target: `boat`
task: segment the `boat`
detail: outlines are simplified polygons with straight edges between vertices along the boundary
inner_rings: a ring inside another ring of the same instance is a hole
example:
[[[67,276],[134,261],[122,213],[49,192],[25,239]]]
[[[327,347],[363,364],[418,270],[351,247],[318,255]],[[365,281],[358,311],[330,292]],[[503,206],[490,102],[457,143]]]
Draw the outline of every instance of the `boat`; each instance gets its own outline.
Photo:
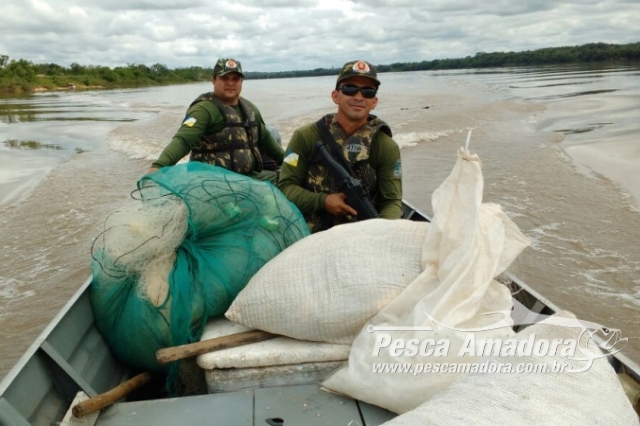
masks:
[[[78,402],[78,392],[83,391],[87,398],[99,398],[108,395],[121,395],[118,391],[123,385],[140,376],[138,372],[116,359],[96,328],[90,298],[91,277],[89,277],[40,335],[0,384],[0,425],[35,426],[93,424],[102,426],[155,425],[331,425],[372,426],[381,424],[393,418],[395,414],[375,406],[320,390],[317,384],[292,385],[244,390],[222,393],[168,397],[156,391],[160,386],[152,380],[137,390],[98,411],[78,419],[73,417],[72,409]],[[560,309],[518,278],[508,273],[498,278],[511,287],[514,298],[527,307],[531,315],[552,315]],[[640,366],[621,353],[608,355],[608,360],[618,374],[636,392],[634,409],[638,410],[637,400],[640,387]],[[404,218],[415,221],[429,221],[429,217],[408,203],[403,202]]]

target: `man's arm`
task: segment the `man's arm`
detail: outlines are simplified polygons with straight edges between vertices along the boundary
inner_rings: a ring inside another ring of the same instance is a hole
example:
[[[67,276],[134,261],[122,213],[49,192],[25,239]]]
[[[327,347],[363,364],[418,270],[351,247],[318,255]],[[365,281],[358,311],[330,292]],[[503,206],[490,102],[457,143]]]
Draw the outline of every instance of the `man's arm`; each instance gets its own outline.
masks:
[[[378,186],[378,194],[375,203],[381,218],[392,219],[402,218],[402,174],[400,150],[398,146],[390,137],[380,131],[372,145],[371,164],[376,170]]]
[[[192,148],[199,139],[205,132],[211,121],[211,114],[202,103],[198,103],[189,109],[181,126],[165,149],[162,152],[159,157],[152,165],[152,170],[162,167],[174,165],[190,152]]]
[[[282,165],[278,187],[287,197],[293,203],[305,214],[309,214],[316,211],[323,210],[327,194],[321,193],[316,193],[303,188],[302,183],[306,177],[309,162],[313,153],[313,145],[316,140],[319,140],[319,135],[314,125],[309,125],[295,131],[290,140]]]
[[[152,168],[156,169],[167,166],[174,165],[182,158],[190,152],[190,146],[186,143],[184,139],[180,137],[176,134],[162,152],[156,161],[152,164]]]

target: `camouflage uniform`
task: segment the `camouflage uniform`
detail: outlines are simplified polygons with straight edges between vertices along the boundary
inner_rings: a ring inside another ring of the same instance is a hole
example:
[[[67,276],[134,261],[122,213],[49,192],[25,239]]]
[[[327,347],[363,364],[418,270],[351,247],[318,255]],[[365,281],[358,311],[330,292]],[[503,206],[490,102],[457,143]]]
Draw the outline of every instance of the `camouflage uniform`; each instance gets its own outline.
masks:
[[[211,102],[216,105],[225,118],[225,127],[219,132],[215,134],[206,134],[201,136],[197,144],[192,147],[191,161],[198,161],[216,165],[240,173],[245,174],[254,170],[259,173],[263,168],[262,158],[257,146],[260,126],[252,109],[248,106],[242,97],[238,101],[246,120],[231,107],[217,98],[211,93],[206,93],[198,97],[190,106],[203,101]]]
[[[335,119],[335,114],[329,114],[323,117],[334,139],[342,148],[343,155],[351,165],[355,175],[361,182],[370,200],[376,200],[377,192],[377,179],[376,172],[369,163],[371,144],[379,130],[392,137],[390,127],[377,117],[370,115],[368,122],[348,138]],[[320,153],[315,150],[310,160],[306,179],[302,183],[304,188],[317,193],[335,193],[340,191],[342,182],[337,179],[337,175],[328,165]],[[357,220],[352,216],[333,216],[322,210],[306,214],[305,218],[312,233],[343,223],[353,222]]]
[[[402,217],[402,189],[400,149],[387,132],[388,128],[381,120],[374,117],[351,137],[345,138],[344,132],[333,123],[333,115],[328,115],[333,124],[329,126],[334,137],[346,148],[345,157],[349,159],[356,174],[363,179],[373,202],[382,219],[395,219]],[[304,215],[312,232],[327,229],[338,223],[343,223],[354,218],[330,216],[324,209],[324,202],[327,194],[338,192],[336,178],[321,161],[315,147],[316,142],[322,139],[314,122],[297,129],[292,136],[282,166],[278,187],[300,210]]]
[[[231,73],[237,73],[244,78],[241,63],[230,58],[219,58],[214,68],[214,92],[205,93],[192,102],[180,128],[152,166],[158,168],[173,165],[191,152],[191,161],[199,161],[223,167],[259,180],[267,180],[277,185],[277,169],[285,155],[281,145],[267,128],[257,107],[246,99],[239,97],[237,104],[229,105],[214,95],[215,89],[215,78]],[[271,159],[269,167],[263,167],[265,155]]]
[[[397,219],[402,217],[402,175],[400,149],[392,138],[389,126],[373,115],[364,116],[355,123],[360,127],[348,136],[337,120],[342,111],[339,103],[338,114],[327,115],[323,118],[330,134],[342,149],[342,153],[353,171],[354,177],[359,179],[380,217],[386,219]],[[325,209],[325,203],[328,195],[342,191],[342,183],[317,150],[316,143],[323,140],[318,124],[314,123],[299,127],[291,137],[282,166],[278,187],[300,210],[304,214],[311,232],[315,232],[328,229],[337,224],[354,221],[354,217],[347,215],[331,215]],[[346,63],[340,71],[332,97],[336,103],[340,96],[356,96],[359,92],[363,98],[370,100],[375,98],[380,82],[377,78],[377,68],[364,60],[354,60]],[[368,78],[375,87],[372,94],[371,86],[362,86],[354,92],[348,81],[353,77],[358,77],[358,82]],[[365,105],[369,112],[376,105],[370,103]]]

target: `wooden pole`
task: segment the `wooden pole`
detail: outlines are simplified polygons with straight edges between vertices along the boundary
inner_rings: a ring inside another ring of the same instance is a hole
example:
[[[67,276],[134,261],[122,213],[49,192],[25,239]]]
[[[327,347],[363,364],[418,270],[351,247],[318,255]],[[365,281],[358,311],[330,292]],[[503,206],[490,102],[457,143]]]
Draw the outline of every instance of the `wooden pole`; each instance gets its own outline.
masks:
[[[280,336],[261,330],[252,330],[225,336],[206,340],[189,344],[161,349],[156,352],[156,358],[158,363],[162,364],[203,354],[208,352],[235,347],[257,342],[268,340]]]
[[[79,418],[113,404],[119,400],[144,384],[151,378],[151,373],[145,372],[133,377],[114,388],[104,393],[77,404],[72,409],[72,413],[74,417]]]

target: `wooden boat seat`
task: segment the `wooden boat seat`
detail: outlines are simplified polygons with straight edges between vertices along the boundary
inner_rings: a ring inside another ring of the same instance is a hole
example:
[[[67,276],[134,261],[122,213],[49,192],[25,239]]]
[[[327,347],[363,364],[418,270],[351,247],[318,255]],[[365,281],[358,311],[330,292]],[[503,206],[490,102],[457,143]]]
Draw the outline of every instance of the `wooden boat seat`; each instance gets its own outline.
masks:
[[[104,410],[98,418],[96,426],[162,426],[189,425],[252,426],[265,426],[272,425],[295,426],[303,425],[308,426],[334,425],[355,426],[374,426],[382,424],[397,415],[378,407],[348,398],[322,391],[318,385],[294,386],[256,389],[235,392],[146,401],[118,403]]]

